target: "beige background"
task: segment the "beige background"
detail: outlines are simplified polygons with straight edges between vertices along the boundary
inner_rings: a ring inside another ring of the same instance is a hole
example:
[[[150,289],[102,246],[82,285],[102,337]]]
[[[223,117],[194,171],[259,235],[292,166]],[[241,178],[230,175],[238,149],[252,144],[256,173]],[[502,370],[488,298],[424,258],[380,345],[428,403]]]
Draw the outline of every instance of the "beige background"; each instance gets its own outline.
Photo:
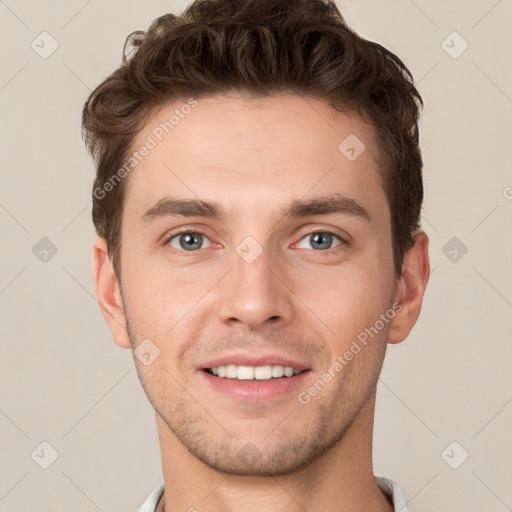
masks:
[[[118,0],[29,1],[1,0],[0,5],[2,64],[0,72],[1,150],[0,226],[2,234],[0,284],[1,332],[0,378],[0,512],[69,510],[79,512],[136,510],[162,478],[160,456],[153,411],[139,384],[130,352],[114,345],[96,302],[92,280],[91,245],[94,235],[90,199],[94,170],[80,138],[80,111],[89,92],[119,64],[125,35],[136,29],[146,29],[153,18],[166,12],[178,12],[187,2]],[[432,273],[419,322],[406,342],[389,348],[381,377],[376,414],[374,458],[376,473],[396,480],[403,489],[411,512],[499,512],[512,509],[511,463],[512,399],[511,359],[512,305],[512,143],[512,59],[512,1],[341,0],[337,3],[349,22],[359,33],[388,47],[404,60],[415,76],[426,105],[421,124],[426,194],[422,223],[430,237]],[[30,45],[46,30],[60,46],[45,60]],[[59,457],[45,470],[39,464],[50,463],[53,449]],[[47,236],[58,252],[42,253],[48,245]],[[461,463],[465,450],[470,457],[456,469],[450,467]],[[468,49],[455,59],[466,41]]]

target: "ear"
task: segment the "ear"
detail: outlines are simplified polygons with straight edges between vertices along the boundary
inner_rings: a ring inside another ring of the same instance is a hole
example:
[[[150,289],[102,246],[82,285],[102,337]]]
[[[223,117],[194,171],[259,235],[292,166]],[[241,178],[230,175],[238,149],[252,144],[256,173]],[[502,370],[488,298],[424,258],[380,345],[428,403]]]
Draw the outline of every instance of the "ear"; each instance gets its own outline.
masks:
[[[122,348],[131,348],[131,345],[126,326],[126,319],[121,294],[117,277],[114,272],[108,253],[106,240],[101,237],[97,237],[93,244],[93,274],[97,298],[99,303],[102,314],[109,327],[115,343]]]
[[[428,244],[429,240],[427,234],[420,230],[414,237],[414,244],[407,252],[404,257],[401,275],[398,282],[394,301],[401,304],[401,309],[397,311],[395,316],[391,322],[388,337],[388,342],[393,344],[401,342],[406,339],[418,319],[420,312],[423,298],[430,274],[430,264],[428,252]]]

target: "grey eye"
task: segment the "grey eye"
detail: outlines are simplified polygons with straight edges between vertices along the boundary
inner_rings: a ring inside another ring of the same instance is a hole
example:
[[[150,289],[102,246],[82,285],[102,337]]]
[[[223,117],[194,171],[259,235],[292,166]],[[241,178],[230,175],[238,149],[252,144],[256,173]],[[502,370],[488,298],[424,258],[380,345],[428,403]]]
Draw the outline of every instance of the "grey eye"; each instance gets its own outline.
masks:
[[[303,248],[321,250],[327,250],[333,248],[332,244],[335,237],[340,241],[337,245],[341,245],[341,239],[339,236],[333,233],[318,231],[320,232],[316,232],[310,233],[301,240],[305,240],[309,241],[310,247],[300,247],[300,241],[297,245],[298,247]]]
[[[179,233],[173,236],[169,239],[169,243],[174,249],[188,251],[194,251],[198,249],[203,248],[202,245],[205,240],[209,240],[202,234],[197,232],[187,232],[185,233]]]

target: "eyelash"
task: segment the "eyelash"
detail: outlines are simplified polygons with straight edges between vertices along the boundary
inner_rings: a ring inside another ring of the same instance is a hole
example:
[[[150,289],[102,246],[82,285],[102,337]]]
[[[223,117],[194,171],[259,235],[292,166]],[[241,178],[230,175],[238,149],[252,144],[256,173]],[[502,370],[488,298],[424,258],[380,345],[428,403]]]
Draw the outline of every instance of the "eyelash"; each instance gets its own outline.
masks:
[[[304,234],[299,241],[299,242],[308,236],[319,233],[323,234],[332,235],[340,240],[340,245],[329,249],[317,251],[312,251],[318,253],[331,254],[331,251],[341,248],[349,244],[346,239],[341,237],[340,235],[331,231],[326,230],[322,230],[316,229]],[[164,246],[168,246],[169,242],[176,237],[185,234],[199,234],[207,238],[209,237],[200,230],[189,228],[173,233],[165,239]],[[199,251],[188,251],[171,248],[173,251],[177,251],[180,253],[189,253],[193,254]]]

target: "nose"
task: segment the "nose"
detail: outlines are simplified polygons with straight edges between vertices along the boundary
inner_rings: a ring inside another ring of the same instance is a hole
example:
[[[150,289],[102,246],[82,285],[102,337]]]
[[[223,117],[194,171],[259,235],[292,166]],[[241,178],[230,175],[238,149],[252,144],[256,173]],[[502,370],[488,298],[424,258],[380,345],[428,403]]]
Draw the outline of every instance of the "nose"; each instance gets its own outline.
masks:
[[[235,253],[232,259],[233,268],[223,281],[219,303],[219,313],[221,321],[226,324],[239,324],[244,326],[249,330],[257,330],[267,324],[272,324],[276,327],[283,327],[292,321],[293,311],[292,297],[293,293],[286,285],[286,278],[280,270],[280,265],[271,256],[265,248],[253,262],[242,253]]]

